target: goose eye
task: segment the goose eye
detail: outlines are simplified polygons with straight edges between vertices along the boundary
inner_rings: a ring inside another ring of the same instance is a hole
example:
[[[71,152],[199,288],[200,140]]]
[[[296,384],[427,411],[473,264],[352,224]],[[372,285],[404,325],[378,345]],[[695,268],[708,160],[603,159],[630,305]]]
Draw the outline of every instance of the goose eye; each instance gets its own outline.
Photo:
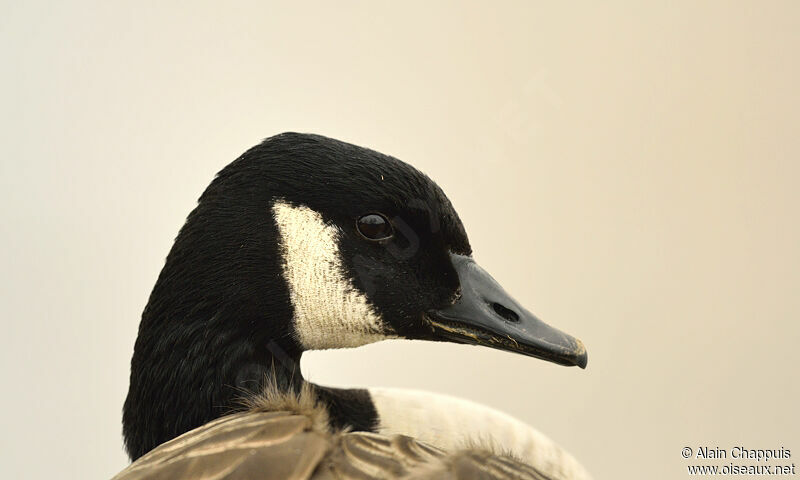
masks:
[[[359,218],[357,222],[357,229],[364,237],[370,240],[381,240],[389,238],[393,235],[393,230],[389,221],[382,214],[368,214]]]

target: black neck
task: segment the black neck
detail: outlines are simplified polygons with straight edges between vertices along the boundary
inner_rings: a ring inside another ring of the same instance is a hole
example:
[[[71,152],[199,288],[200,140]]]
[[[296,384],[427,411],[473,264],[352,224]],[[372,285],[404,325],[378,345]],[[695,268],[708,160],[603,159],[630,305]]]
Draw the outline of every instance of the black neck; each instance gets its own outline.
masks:
[[[220,314],[193,326],[149,318],[150,305],[143,318],[132,363],[130,387],[123,414],[123,431],[129,456],[134,460],[162,443],[221,416],[243,409],[242,399],[261,390],[267,378],[274,377],[279,388],[285,391],[297,391],[304,380],[299,366],[302,352],[285,332],[266,339],[260,335],[237,336],[241,324]],[[314,390],[328,410],[332,427],[373,432],[377,422],[377,414],[366,390],[340,389],[317,386]]]
[[[171,322],[161,322],[157,325],[146,321],[147,310],[136,343],[131,370],[130,386],[123,412],[123,431],[129,456],[135,459],[160,444],[216,418],[241,408],[241,400],[251,392],[257,392],[267,375],[274,375],[280,388],[288,390],[303,381],[299,366],[300,352],[290,344],[282,344],[275,341],[258,344],[255,339],[236,337],[233,331],[218,331],[219,325],[207,325],[221,320],[216,318],[195,326]]]

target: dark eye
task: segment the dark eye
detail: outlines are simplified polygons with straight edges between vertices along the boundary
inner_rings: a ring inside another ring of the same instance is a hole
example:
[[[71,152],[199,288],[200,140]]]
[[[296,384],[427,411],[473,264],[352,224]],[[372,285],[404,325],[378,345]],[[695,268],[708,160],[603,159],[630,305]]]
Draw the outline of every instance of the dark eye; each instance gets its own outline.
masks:
[[[359,232],[366,238],[372,240],[381,240],[389,238],[393,235],[393,230],[389,221],[382,214],[368,214],[361,217],[357,220],[357,227]]]

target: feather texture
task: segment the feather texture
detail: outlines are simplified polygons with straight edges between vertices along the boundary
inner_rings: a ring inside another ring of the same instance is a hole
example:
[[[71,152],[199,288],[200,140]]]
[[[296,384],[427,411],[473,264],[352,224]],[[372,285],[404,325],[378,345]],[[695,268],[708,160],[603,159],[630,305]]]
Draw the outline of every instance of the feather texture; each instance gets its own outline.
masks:
[[[491,447],[477,444],[448,452],[405,435],[385,435],[367,432],[336,431],[331,428],[326,407],[319,401],[313,385],[304,382],[298,392],[281,390],[273,377],[266,377],[264,391],[243,400],[249,411],[225,416],[193,430],[163,444],[140,458],[116,476],[113,480],[352,480],[399,479],[460,480],[475,479],[498,480],[573,480],[574,476],[565,472],[547,473],[510,455],[495,452]]]
[[[480,448],[468,449],[448,454],[436,448],[402,435],[388,436],[363,432],[349,432],[331,433],[315,424],[310,416],[291,412],[260,412],[255,411],[226,416],[189,432],[158,447],[115,476],[113,480],[330,480],[417,479],[556,480],[536,469],[507,456],[497,455]]]

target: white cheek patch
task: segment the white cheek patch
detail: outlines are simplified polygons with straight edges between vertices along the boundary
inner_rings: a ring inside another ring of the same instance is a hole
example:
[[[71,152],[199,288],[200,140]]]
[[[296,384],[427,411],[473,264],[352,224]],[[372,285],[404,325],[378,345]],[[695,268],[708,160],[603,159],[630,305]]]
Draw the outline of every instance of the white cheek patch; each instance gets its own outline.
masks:
[[[326,224],[319,213],[307,207],[293,205],[277,200],[273,207],[273,214],[279,230],[281,253],[283,257],[283,273],[287,282],[294,311],[294,328],[297,339],[306,350],[354,347],[382,340],[392,336],[363,293],[357,290],[345,275],[338,245],[339,229],[334,225]]]

